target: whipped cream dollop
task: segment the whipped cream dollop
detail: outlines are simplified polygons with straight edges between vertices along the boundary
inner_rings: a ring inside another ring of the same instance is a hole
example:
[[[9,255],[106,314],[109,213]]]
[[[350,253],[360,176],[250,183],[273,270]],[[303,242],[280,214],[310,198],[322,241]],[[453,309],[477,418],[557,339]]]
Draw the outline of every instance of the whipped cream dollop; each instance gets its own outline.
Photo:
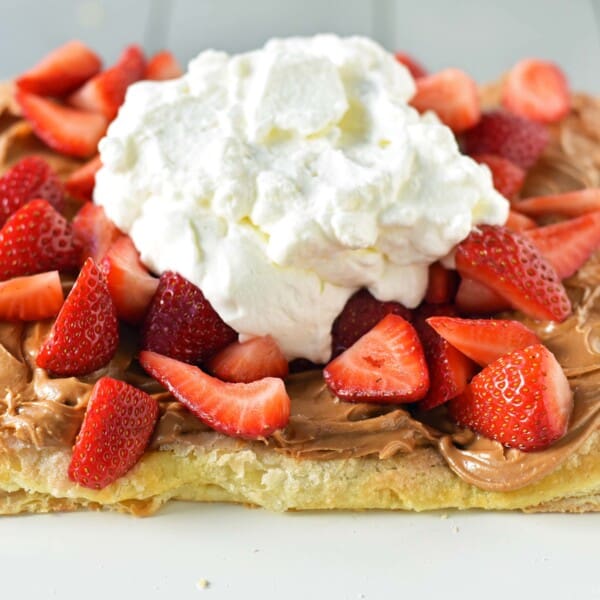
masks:
[[[452,132],[432,114],[421,116],[407,104],[416,89],[409,72],[375,42],[364,38],[323,36],[270,40],[263,49],[234,56],[211,50],[199,54],[182,78],[164,82],[141,82],[129,87],[125,103],[99,146],[103,165],[96,179],[95,199],[121,229],[130,234],[145,264],[158,273],[175,270],[199,287],[223,320],[245,337],[271,334],[289,359],[300,357],[323,363],[330,357],[332,323],[354,291],[365,286],[381,301],[395,300],[413,308],[424,298],[429,264],[447,255],[478,224],[504,224],[508,213],[508,202],[494,190],[489,171],[460,153]]]

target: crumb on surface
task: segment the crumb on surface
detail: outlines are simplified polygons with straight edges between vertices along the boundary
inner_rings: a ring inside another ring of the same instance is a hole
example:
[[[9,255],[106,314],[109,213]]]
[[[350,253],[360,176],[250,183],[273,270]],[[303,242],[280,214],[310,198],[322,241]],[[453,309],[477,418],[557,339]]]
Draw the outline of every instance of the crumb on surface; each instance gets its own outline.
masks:
[[[443,513],[440,515],[440,519],[444,520],[448,519],[449,516],[448,513]]]
[[[210,582],[206,579],[204,578],[202,578],[197,581],[196,585],[198,589],[206,589],[210,586]]]

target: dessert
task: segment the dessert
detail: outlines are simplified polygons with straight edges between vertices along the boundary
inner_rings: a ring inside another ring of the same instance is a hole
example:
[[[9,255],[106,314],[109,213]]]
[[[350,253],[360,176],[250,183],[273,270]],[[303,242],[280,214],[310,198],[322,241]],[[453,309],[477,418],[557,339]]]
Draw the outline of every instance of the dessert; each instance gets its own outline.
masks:
[[[140,48],[130,46],[114,66],[102,70],[92,51],[77,43],[65,45],[7,87],[0,108],[0,204],[4,217],[0,238],[0,414],[0,511],[5,513],[102,508],[148,515],[170,499],[246,502],[274,509],[355,508],[415,509],[466,508],[579,511],[597,509],[600,484],[600,412],[596,249],[600,246],[599,143],[600,104],[587,96],[571,94],[558,67],[537,60],[519,63],[500,84],[480,90],[464,72],[452,68],[429,76],[411,64],[416,80],[394,58],[368,39],[321,36],[269,42],[262,50],[233,57],[213,51],[202,53],[183,76],[172,56],[162,52],[147,63]]]

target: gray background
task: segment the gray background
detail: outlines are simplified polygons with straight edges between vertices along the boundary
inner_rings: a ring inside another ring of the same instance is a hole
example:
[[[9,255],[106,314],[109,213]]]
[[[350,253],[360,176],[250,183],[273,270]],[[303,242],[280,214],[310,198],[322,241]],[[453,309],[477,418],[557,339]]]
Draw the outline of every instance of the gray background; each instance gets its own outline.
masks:
[[[360,33],[372,36],[390,49],[403,49],[413,52],[432,70],[448,66],[461,66],[480,81],[491,80],[522,56],[537,56],[555,60],[567,71],[574,87],[600,93],[600,0],[251,0],[52,0],[0,0],[0,78],[9,77],[30,66],[48,50],[73,37],[86,41],[111,62],[125,44],[135,41],[143,44],[149,52],[165,47],[174,51],[183,63],[208,46],[237,52],[260,46],[269,37],[332,31],[342,34]]]

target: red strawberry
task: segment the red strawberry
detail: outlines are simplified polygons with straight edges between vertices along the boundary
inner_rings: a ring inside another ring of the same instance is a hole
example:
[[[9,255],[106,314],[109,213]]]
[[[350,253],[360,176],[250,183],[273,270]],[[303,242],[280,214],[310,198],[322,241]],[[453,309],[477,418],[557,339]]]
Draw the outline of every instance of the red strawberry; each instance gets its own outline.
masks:
[[[153,352],[142,351],[139,358],[142,367],[153,377],[166,388],[197,417],[207,425],[226,435],[248,439],[263,439],[287,425],[290,411],[290,400],[282,380],[277,378],[266,378],[250,383],[226,383],[208,375],[196,367]]]
[[[388,314],[397,314],[409,321],[411,320],[411,311],[397,302],[382,302],[374,298],[365,288],[357,292],[349,299],[344,308],[333,324],[332,329],[332,356],[336,356],[351,346],[363,335],[371,329],[384,317]]]
[[[512,308],[507,300],[483,284],[473,279],[463,278],[459,285],[455,300],[456,307],[461,314],[475,315],[491,314]]]
[[[514,198],[520,191],[524,182],[526,173],[523,169],[503,157],[490,154],[477,154],[472,156],[473,159],[482,164],[487,165],[492,174],[493,183],[496,190],[508,199]]]
[[[144,79],[151,80],[168,80],[180,77],[184,74],[177,60],[172,53],[166,50],[164,50],[155,54],[147,63]]]
[[[71,197],[81,202],[91,201],[93,197],[93,192],[95,185],[95,178],[97,171],[102,167],[100,157],[96,156],[73,172],[69,176],[65,184],[65,188]]]
[[[517,211],[511,209],[507,220],[505,226],[512,231],[521,232],[528,230],[534,229],[537,227],[537,223],[533,220]]]
[[[82,87],[69,97],[69,103],[78,108],[89,111],[94,111],[102,114],[110,121],[114,119],[120,106],[123,104],[128,86],[144,77],[146,67],[144,55],[142,49],[136,45],[131,45],[124,50],[116,64],[95,76]]]
[[[536,334],[518,321],[498,319],[465,319],[443,316],[432,316],[426,321],[437,333],[458,350],[482,366],[488,365],[507,353],[540,343],[539,339]]]
[[[270,336],[252,338],[242,343],[236,342],[226,347],[211,358],[207,365],[209,371],[223,381],[247,383],[267,377],[277,377],[283,379],[288,375],[289,370],[287,361],[275,340]]]
[[[552,266],[545,259],[537,248],[526,238],[503,227],[489,226],[485,225],[474,231],[457,247],[456,256],[457,269],[462,276],[474,279],[501,295],[515,308],[536,319],[562,321],[571,313],[571,306],[565,290]]]
[[[95,384],[90,397],[82,426],[75,443],[68,473],[70,480],[82,486],[93,489],[102,489],[126,474],[140,460],[146,449],[159,416],[159,408],[157,400],[143,391],[124,382],[107,377],[102,377]]]
[[[574,274],[590,257],[600,245],[600,212],[596,212],[570,220],[538,228],[524,233],[539,249],[544,256],[555,269],[559,278],[564,279]]]
[[[103,136],[107,128],[108,122],[104,116],[59,105],[51,100],[17,90],[15,97],[25,117],[31,125],[36,135],[51,148],[59,153],[84,158],[91,156],[97,151],[98,143]]]
[[[87,257],[92,257],[96,262],[100,262],[104,257],[113,243],[123,235],[110,219],[106,215],[104,209],[100,206],[90,203],[85,203],[76,215],[72,223],[74,235],[78,242],[82,248],[82,263]]]
[[[534,345],[502,356],[474,377],[464,394],[448,403],[449,414],[459,425],[470,428],[507,446],[527,451],[542,450],[566,434],[569,419],[573,406],[573,396],[562,368],[550,351],[542,345]]]
[[[74,238],[71,227],[63,216],[59,213],[45,200],[40,199],[28,202],[8,219],[0,231],[0,281],[14,277],[34,274],[52,270],[69,271],[76,269],[79,265],[80,249]]]
[[[102,65],[101,60],[92,50],[79,41],[73,40],[54,50],[44,57],[39,63],[16,79],[16,84],[22,89],[28,92],[45,96],[59,96],[70,92],[78,87],[100,70]]]
[[[438,262],[429,265],[428,284],[425,296],[425,302],[429,304],[446,304],[452,302],[456,293],[458,282],[458,276],[455,270],[447,269]]]
[[[58,270],[35,275],[14,278],[4,282],[0,282],[0,320],[34,321],[53,317],[57,315],[63,303],[63,292]]]
[[[404,52],[396,52],[395,55],[396,60],[407,68],[413,78],[416,79],[426,76],[428,74],[424,67],[410,55]]]
[[[417,91],[409,103],[420,112],[431,110],[436,112],[441,121],[457,133],[473,127],[479,120],[481,115],[477,86],[473,79],[461,70],[450,68],[428,76],[422,77],[416,80]]]
[[[533,166],[548,144],[549,140],[549,134],[547,129],[544,125],[502,110],[496,110],[483,114],[479,124],[465,132],[462,138],[463,148],[466,153],[470,155],[493,154],[504,158],[526,170]]]
[[[70,293],[64,303],[47,339],[43,343],[36,360],[37,365],[59,376],[74,376],[88,374],[106,365],[115,354],[118,344],[118,322],[115,308],[108,289],[104,276],[92,259],[87,259]]]
[[[502,92],[502,103],[510,111],[528,118],[545,123],[551,123],[561,120],[569,113],[571,104],[571,96],[568,84],[565,76],[561,69],[553,63],[534,59],[525,59],[516,64],[508,73],[503,83]]]
[[[106,277],[107,285],[116,308],[118,317],[130,323],[136,324],[142,321],[157,289],[159,280],[151,276],[140,260],[139,254],[129,236],[123,235],[113,243],[102,262],[101,267]]]
[[[415,329],[408,321],[395,314],[388,314],[372,329],[364,335],[348,349],[328,364],[324,370],[325,381],[334,394],[342,400],[363,402],[402,403],[411,402],[422,399],[427,392],[429,385],[429,376],[422,346]]]
[[[600,188],[590,188],[551,195],[533,197],[521,200],[514,205],[516,209],[524,214],[534,217],[538,217],[550,215],[558,215],[570,217],[577,217],[592,212],[600,211]]]
[[[172,272],[167,272],[161,275],[158,288],[153,298],[142,328],[142,348],[192,364],[201,363],[226,346],[237,340],[237,333],[222,320],[198,288],[179,274]]]

